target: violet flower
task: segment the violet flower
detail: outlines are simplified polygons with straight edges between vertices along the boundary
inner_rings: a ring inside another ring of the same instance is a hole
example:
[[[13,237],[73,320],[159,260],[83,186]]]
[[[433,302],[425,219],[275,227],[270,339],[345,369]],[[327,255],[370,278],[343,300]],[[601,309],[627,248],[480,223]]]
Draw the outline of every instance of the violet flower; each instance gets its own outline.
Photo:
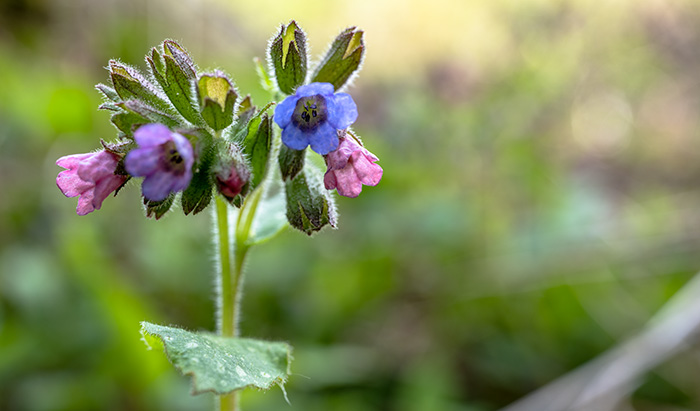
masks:
[[[378,164],[374,164],[378,159],[376,156],[357,143],[353,137],[341,137],[338,149],[330,153],[326,157],[326,162],[328,169],[324,176],[324,184],[327,190],[336,189],[341,196],[355,198],[361,193],[363,184],[369,186],[376,186],[382,178],[383,170]]]
[[[339,142],[336,130],[343,130],[350,126],[357,118],[358,114],[356,104],[348,93],[334,93],[333,85],[329,83],[314,83],[299,87],[294,95],[289,96],[275,107],[274,120],[282,129],[282,141],[288,147],[297,150],[304,150],[309,144],[312,150],[322,155],[327,154],[337,149]]]
[[[85,215],[101,208],[102,203],[107,196],[116,190],[127,180],[128,176],[115,175],[114,172],[120,159],[119,155],[103,150],[98,152],[72,155],[61,157],[56,161],[56,165],[68,169],[59,173],[56,179],[56,184],[65,196],[70,197],[80,196],[76,210],[78,215]]]
[[[162,201],[172,192],[181,191],[188,187],[192,176],[192,167],[194,163],[193,149],[188,139],[180,134],[170,131],[166,126],[159,124],[148,124],[141,127],[134,132],[134,137],[139,147],[130,151],[126,156],[124,164],[127,172],[133,176],[145,176],[142,186],[142,193],[145,198],[151,201]]]

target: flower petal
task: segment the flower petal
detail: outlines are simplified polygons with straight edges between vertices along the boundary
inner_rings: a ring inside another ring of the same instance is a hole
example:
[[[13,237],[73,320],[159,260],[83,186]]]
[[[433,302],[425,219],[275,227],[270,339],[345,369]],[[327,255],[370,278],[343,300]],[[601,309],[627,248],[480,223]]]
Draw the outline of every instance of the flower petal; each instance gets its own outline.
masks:
[[[93,186],[92,183],[81,180],[77,174],[77,170],[64,170],[57,175],[56,182],[57,186],[66,197],[75,197],[80,195]]]
[[[192,144],[190,142],[187,138],[178,133],[172,133],[171,136],[172,140],[175,142],[176,148],[178,152],[183,159],[187,170],[191,169],[194,163],[194,157]]]
[[[77,168],[80,162],[81,161],[94,155],[96,153],[85,153],[83,154],[79,154],[64,156],[60,158],[56,161],[56,165],[68,169],[73,169]]]
[[[192,178],[192,172],[189,168],[184,174],[180,175],[171,175],[171,180],[169,190],[171,192],[176,192],[185,190],[189,185]]]
[[[328,114],[328,122],[336,128],[339,129],[345,129],[355,122],[358,116],[358,113],[356,104],[350,95],[346,93],[338,93],[326,99]]]
[[[118,156],[106,151],[101,151],[80,162],[77,171],[78,175],[82,180],[90,182],[95,182],[108,176],[112,176],[116,168],[118,161]]]
[[[328,122],[322,122],[320,126],[307,135],[312,150],[319,154],[324,155],[336,150],[339,144],[339,140],[335,128],[331,126]]]
[[[326,189],[331,190],[336,188],[337,186],[337,181],[334,170],[329,170],[325,173],[324,178],[324,185]]]
[[[287,97],[280,103],[275,107],[273,118],[274,122],[281,128],[287,127],[291,121],[292,115],[296,107],[297,102],[300,98],[294,95],[293,95]]]
[[[359,151],[354,152],[351,158],[351,163],[360,182],[365,185],[372,186],[376,186],[382,178],[383,170],[378,164],[373,164],[363,151]]]
[[[162,149],[159,145],[155,147],[137,148],[130,151],[125,158],[124,165],[128,173],[134,176],[147,176],[157,171],[159,166],[162,153]]]
[[[326,162],[330,170],[331,169],[341,169],[345,167],[353,152],[361,148],[352,137],[344,137],[339,139],[339,147],[334,151],[329,153],[326,158]]]
[[[146,124],[137,129],[134,133],[134,138],[140,147],[151,147],[163,144],[171,139],[171,131],[165,126],[161,124],[157,124]]]
[[[145,198],[152,201],[161,201],[168,197],[171,191],[173,175],[165,172],[156,172],[146,177],[142,184],[142,193]]]
[[[104,178],[97,183],[92,193],[92,205],[95,211],[101,208],[102,203],[108,196],[122,185],[127,178],[123,176],[112,175],[112,176]]]
[[[320,94],[324,96],[329,96],[333,94],[334,88],[332,84],[328,83],[321,83],[317,82],[302,86],[297,89],[295,94],[297,98],[306,97]]]
[[[356,174],[354,168],[350,167],[347,167],[343,169],[334,171],[337,182],[337,191],[340,195],[351,198],[358,197],[362,190],[362,184]]]
[[[96,208],[93,202],[94,196],[94,188],[89,190],[82,194],[78,201],[78,204],[76,210],[77,214],[82,216],[93,212]]]
[[[304,150],[309,143],[309,134],[302,131],[298,128],[292,125],[289,125],[283,129],[282,136],[282,142],[288,147],[297,150]]]

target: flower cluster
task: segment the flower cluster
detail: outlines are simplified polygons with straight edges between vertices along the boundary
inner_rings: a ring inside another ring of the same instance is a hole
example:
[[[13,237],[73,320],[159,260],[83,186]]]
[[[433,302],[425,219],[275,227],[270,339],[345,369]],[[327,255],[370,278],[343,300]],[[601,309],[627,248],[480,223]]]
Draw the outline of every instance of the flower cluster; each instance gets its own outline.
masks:
[[[342,31],[311,73],[307,65],[306,36],[295,22],[290,22],[270,43],[268,58],[273,69],[274,96],[287,95],[276,103],[272,115],[267,111],[272,104],[257,109],[248,97],[240,99],[233,82],[224,72],[200,73],[192,59],[182,46],[170,39],[152,49],[146,59],[150,67],[147,73],[115,61],[109,63],[111,85],[98,84],[97,89],[107,97],[101,108],[112,112],[112,122],[118,130],[118,142],[111,144],[103,143],[105,149],[99,152],[62,157],[56,163],[67,170],[59,172],[56,182],[63,194],[69,197],[79,196],[77,211],[80,216],[99,209],[108,195],[115,192],[133,178],[142,177],[141,189],[147,214],[158,218],[168,211],[175,198],[180,198],[185,214],[201,212],[217,193],[235,206],[241,206],[245,196],[281,177],[286,196],[287,217],[291,225],[309,234],[319,230],[326,224],[335,225],[334,200],[330,192],[317,189],[336,190],[341,196],[358,197],[363,185],[374,186],[380,181],[383,172],[376,157],[361,145],[349,128],[358,119],[358,108],[350,94],[340,91],[359,68],[364,55],[362,32],[352,28]],[[307,148],[324,157],[327,167],[325,175],[314,171],[314,165],[305,161]],[[271,165],[279,165],[281,173],[269,172]],[[282,150],[276,142],[279,138],[283,144]]]
[[[356,198],[360,193],[363,185],[376,186],[383,175],[383,169],[377,164],[378,158],[363,147],[359,145],[355,139],[346,137],[346,129],[357,120],[358,113],[356,104],[348,93],[334,93],[333,85],[328,83],[313,83],[299,87],[294,95],[290,95],[275,108],[274,120],[282,129],[282,142],[288,147],[295,150],[303,150],[309,145],[313,151],[325,156],[327,168],[324,178],[324,185],[328,190],[336,189],[341,196]]]

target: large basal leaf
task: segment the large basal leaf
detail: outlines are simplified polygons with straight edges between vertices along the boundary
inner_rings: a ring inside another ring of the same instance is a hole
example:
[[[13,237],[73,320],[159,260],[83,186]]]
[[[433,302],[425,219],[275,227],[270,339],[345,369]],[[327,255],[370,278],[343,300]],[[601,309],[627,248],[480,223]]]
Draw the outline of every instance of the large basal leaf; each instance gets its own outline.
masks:
[[[209,392],[221,395],[247,387],[255,387],[261,389],[269,389],[274,383],[283,384],[288,376],[291,359],[291,346],[285,343],[264,341],[246,338],[228,338],[206,333],[193,333],[182,329],[141,322],[141,331],[147,343],[155,337],[162,343],[169,361],[183,374],[192,376],[194,394]]]

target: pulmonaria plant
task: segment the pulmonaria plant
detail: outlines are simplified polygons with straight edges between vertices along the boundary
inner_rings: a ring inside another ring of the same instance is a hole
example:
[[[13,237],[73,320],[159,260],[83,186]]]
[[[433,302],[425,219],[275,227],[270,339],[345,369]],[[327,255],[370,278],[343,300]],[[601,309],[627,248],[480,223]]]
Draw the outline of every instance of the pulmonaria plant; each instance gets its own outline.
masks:
[[[56,163],[67,170],[60,172],[55,182],[67,197],[79,196],[77,211],[82,216],[99,209],[106,197],[131,181],[142,177],[141,188],[146,215],[158,219],[167,213],[178,198],[184,214],[198,214],[214,202],[213,212],[218,258],[217,274],[218,334],[192,333],[176,328],[141,323],[145,341],[160,340],[172,364],[184,374],[193,375],[193,393],[212,392],[219,395],[220,410],[237,410],[237,390],[251,386],[267,390],[272,384],[282,384],[288,378],[291,347],[285,343],[274,343],[239,337],[238,321],[244,260],[250,247],[267,240],[289,225],[309,235],[337,222],[333,190],[346,197],[358,197],[364,185],[375,186],[384,173],[375,156],[362,146],[349,128],[358,118],[358,107],[350,95],[343,91],[358,70],[364,57],[363,32],[352,27],[341,32],[316,64],[309,64],[305,34],[293,20],[272,38],[266,55],[272,76],[258,63],[260,77],[272,100],[258,109],[249,96],[240,98],[234,82],[221,70],[202,74],[183,46],[169,39],[147,53],[147,73],[112,59],[108,64],[110,83],[95,86],[106,98],[100,108],[109,111],[118,135],[113,143],[104,143],[101,152],[63,156]],[[323,155],[327,167],[325,174],[306,159],[306,155]]]

